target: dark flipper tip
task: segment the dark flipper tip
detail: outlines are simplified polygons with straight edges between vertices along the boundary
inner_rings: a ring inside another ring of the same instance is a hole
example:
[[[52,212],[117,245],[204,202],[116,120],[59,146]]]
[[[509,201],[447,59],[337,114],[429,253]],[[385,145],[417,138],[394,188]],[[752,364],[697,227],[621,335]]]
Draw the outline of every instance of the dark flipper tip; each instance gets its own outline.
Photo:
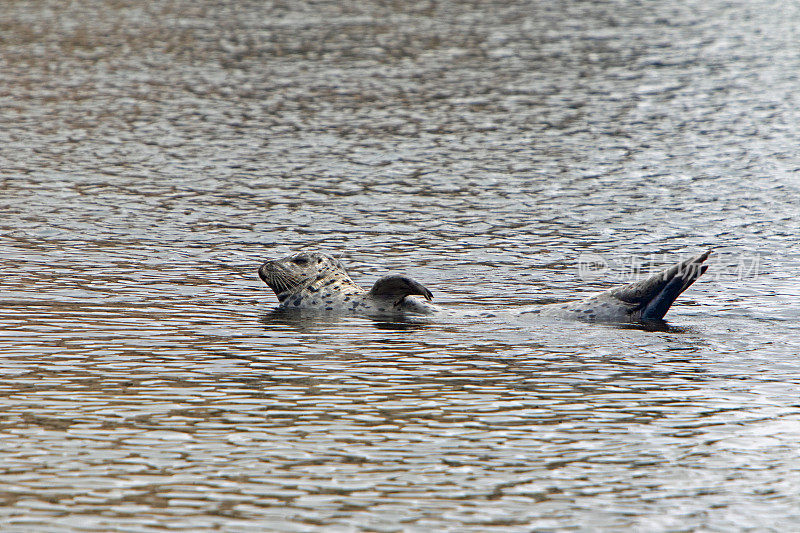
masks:
[[[370,291],[370,295],[379,298],[385,298],[400,301],[407,296],[412,295],[416,295],[423,296],[426,300],[431,301],[433,297],[432,293],[428,289],[418,282],[407,276],[399,275],[388,275],[377,280]]]

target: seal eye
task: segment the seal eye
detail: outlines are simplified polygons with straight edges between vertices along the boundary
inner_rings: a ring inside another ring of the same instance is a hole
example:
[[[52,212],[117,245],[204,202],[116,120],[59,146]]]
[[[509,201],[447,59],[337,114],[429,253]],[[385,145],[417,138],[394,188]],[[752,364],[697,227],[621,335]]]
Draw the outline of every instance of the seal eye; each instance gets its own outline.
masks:
[[[292,258],[292,262],[298,265],[304,265],[308,263],[308,259],[304,257],[297,257],[293,259]]]

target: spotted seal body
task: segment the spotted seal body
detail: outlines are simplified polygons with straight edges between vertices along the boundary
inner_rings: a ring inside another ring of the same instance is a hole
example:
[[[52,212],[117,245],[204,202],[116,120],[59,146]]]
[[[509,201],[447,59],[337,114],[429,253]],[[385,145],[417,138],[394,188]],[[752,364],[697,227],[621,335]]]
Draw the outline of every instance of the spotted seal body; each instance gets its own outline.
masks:
[[[445,311],[429,303],[432,298],[431,292],[412,278],[401,275],[391,275],[378,279],[369,291],[356,285],[346,272],[340,261],[322,253],[300,253],[295,255],[262,264],[258,271],[260,278],[272,288],[283,309],[302,309],[328,313],[374,315],[432,314]],[[514,315],[537,314],[550,317],[605,322],[649,322],[661,320],[677,297],[696,281],[708,268],[704,263],[712,251],[708,251],[671,267],[642,281],[617,287],[590,297],[565,303],[530,307],[508,311]]]
[[[429,290],[408,276],[390,275],[378,279],[369,291],[355,284],[349,276],[341,262],[325,254],[319,253],[300,253],[282,259],[264,262],[258,270],[259,276],[275,293],[280,303],[280,309],[303,309],[329,313],[373,315],[419,314],[431,314],[437,311],[437,307],[428,303],[433,298]]]

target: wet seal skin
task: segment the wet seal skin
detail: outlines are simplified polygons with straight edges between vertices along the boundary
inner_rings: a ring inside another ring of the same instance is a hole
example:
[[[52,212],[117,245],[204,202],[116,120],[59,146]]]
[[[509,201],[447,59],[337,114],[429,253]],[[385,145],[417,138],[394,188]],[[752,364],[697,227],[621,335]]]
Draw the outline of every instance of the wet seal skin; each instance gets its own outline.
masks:
[[[349,276],[341,262],[325,254],[314,252],[305,252],[284,258],[265,262],[258,270],[259,276],[275,293],[280,303],[280,307],[286,309],[309,309],[323,312],[345,314],[378,315],[419,314],[426,315],[438,312],[440,308],[429,303],[433,297],[430,291],[412,278],[402,275],[388,275],[377,280],[369,291],[355,284]]]
[[[675,300],[697,280],[709,267],[704,263],[713,251],[709,250],[703,253],[676,264],[658,273],[640,281],[616,287],[584,299],[558,304],[553,304],[523,310],[519,314],[534,313],[561,318],[606,322],[625,323],[649,323],[661,321]]]
[[[430,303],[433,294],[416,280],[404,275],[388,275],[377,280],[369,291],[353,283],[341,262],[325,254],[316,252],[303,252],[288,257],[263,263],[258,270],[259,277],[276,293],[281,309],[299,309],[327,313],[379,316],[412,314],[429,315],[448,311]],[[529,307],[508,311],[514,315],[537,314],[544,316],[578,320],[621,323],[654,322],[662,320],[676,298],[697,280],[709,267],[704,263],[712,252],[708,250],[641,281],[617,287],[583,299],[562,303]]]

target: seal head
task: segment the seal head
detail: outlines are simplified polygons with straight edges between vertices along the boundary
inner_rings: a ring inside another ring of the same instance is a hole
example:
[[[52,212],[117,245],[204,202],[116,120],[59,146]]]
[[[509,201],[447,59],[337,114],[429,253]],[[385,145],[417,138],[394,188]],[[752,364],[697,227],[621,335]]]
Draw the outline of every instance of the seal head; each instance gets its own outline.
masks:
[[[274,291],[280,302],[286,300],[291,294],[296,293],[315,285],[319,286],[321,281],[339,280],[346,284],[348,280],[353,285],[341,262],[321,253],[299,253],[282,259],[268,261],[261,265],[258,271],[259,277]]]

